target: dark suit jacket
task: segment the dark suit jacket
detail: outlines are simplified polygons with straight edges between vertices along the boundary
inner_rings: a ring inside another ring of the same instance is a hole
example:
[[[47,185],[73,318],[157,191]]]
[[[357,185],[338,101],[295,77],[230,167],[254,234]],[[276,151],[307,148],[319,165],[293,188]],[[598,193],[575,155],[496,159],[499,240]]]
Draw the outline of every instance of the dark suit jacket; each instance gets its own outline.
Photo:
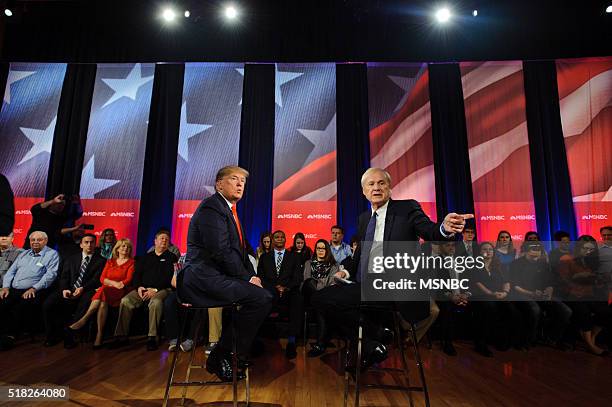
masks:
[[[467,255],[467,252],[463,240],[459,240],[461,241],[457,241],[455,247],[456,247],[455,256],[463,256]],[[479,251],[479,244],[475,241],[471,241],[473,257],[475,257],[479,256],[480,252]]]
[[[232,213],[226,201],[218,192],[214,195],[202,201],[192,217],[188,230],[187,243],[187,254],[183,273],[196,273],[199,280],[205,284],[212,278],[223,276],[230,277],[247,281],[256,274],[247,254],[246,248],[240,243],[240,239]],[[246,240],[246,235],[243,230],[242,234]]]
[[[72,290],[74,284],[79,276],[82,259],[82,253],[78,253],[67,258],[63,263],[59,286],[60,286],[60,291],[67,290]],[[82,286],[85,291],[94,290],[100,286],[100,277],[107,260],[95,252],[91,258],[82,281]]]
[[[445,238],[440,232],[440,223],[434,223],[423,211],[419,203],[414,200],[390,200],[388,204],[385,221],[384,242],[412,242],[408,245],[403,245],[402,252],[407,252],[412,255],[418,255],[420,251],[418,241],[419,237],[429,241],[440,241],[453,240],[453,238]],[[404,318],[415,321],[421,320],[429,315],[429,302],[414,302],[398,302],[398,307]],[[371,211],[366,211],[359,216],[359,235],[363,238],[367,229],[367,225],[371,217]],[[387,245],[383,245],[383,252],[385,256],[394,256],[398,249]],[[360,253],[355,253],[355,258],[360,260]],[[357,265],[355,276],[359,273],[359,265]]]
[[[0,236],[8,236],[13,231],[14,223],[14,215],[15,211],[14,204],[14,196],[9,181],[4,175],[0,174]]]
[[[285,251],[281,265],[280,273],[278,277],[276,273],[275,254],[274,249],[271,252],[263,254],[259,259],[257,275],[261,278],[263,283],[266,288],[273,288],[279,284],[285,287],[293,289],[299,286],[303,279],[303,274],[300,276],[301,266],[300,256],[286,250]]]

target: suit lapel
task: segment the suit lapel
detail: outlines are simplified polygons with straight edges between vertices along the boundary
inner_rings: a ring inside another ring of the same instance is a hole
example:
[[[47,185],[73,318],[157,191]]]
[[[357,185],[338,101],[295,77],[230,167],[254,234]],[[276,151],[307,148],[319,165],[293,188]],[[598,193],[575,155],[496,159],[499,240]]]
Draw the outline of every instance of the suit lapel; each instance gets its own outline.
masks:
[[[384,238],[382,239],[386,242],[391,240],[390,238],[392,230],[394,224],[394,220],[395,214],[393,208],[393,201],[389,199],[385,221]]]

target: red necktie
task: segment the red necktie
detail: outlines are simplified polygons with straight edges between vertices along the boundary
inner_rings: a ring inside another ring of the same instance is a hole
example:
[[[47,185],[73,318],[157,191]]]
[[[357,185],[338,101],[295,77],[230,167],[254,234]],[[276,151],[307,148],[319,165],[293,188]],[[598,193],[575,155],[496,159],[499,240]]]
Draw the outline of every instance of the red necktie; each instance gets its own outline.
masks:
[[[232,212],[237,228],[240,240],[241,246],[243,246],[243,238],[241,230],[241,225],[238,216],[236,208],[236,204],[232,205]]]

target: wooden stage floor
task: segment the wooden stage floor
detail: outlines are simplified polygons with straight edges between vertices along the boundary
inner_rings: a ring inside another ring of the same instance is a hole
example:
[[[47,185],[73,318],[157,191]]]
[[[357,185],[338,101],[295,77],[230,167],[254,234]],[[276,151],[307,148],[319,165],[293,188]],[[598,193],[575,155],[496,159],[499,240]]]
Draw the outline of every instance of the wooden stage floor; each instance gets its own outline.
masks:
[[[459,342],[455,345],[459,353],[458,357],[446,357],[435,344],[433,351],[421,347],[430,391],[432,406],[589,406],[612,406],[612,356],[596,357],[579,350],[563,352],[539,346],[527,352],[512,351],[495,353],[495,358],[484,358],[474,352],[468,343]],[[0,385],[13,384],[51,384],[69,386],[71,400],[67,402],[5,403],[1,405],[31,406],[122,406],[149,407],[161,405],[168,369],[170,353],[164,348],[154,352],[146,352],[144,342],[140,340],[119,351],[102,350],[92,351],[88,343],[69,351],[60,346],[45,348],[39,343],[23,343],[11,351],[0,353]],[[303,347],[298,347],[298,357],[290,362],[286,358],[279,342],[266,341],[267,356],[257,359],[251,374],[252,407],[337,407],[343,404],[343,376],[339,369],[338,353],[333,348],[320,358],[307,358]],[[231,400],[231,386],[189,388],[187,406],[230,406],[232,403],[217,400]],[[362,394],[361,406],[408,406],[408,398],[397,392],[366,389]],[[177,405],[180,389],[171,391],[172,405]],[[415,392],[415,406],[423,405],[422,396]],[[411,380],[416,383],[418,379],[415,366],[412,370]],[[207,376],[204,371],[196,371],[194,378]],[[387,380],[370,374],[369,378],[375,380]],[[200,348],[197,352],[201,358],[204,352]],[[185,371],[179,368],[179,375]]]

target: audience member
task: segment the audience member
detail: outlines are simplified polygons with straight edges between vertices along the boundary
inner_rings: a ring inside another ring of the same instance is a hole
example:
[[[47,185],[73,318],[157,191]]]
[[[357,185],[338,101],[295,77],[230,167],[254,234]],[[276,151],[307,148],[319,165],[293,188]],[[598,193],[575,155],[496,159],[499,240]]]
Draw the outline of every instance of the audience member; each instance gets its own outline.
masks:
[[[476,228],[473,222],[466,222],[466,225],[462,234],[462,240],[456,242],[456,246],[455,253],[456,256],[464,256],[475,257],[479,256],[479,246],[476,240]]]
[[[305,237],[302,232],[297,232],[294,236],[293,243],[292,247],[288,250],[296,254],[300,259],[300,264],[302,265],[302,269],[307,260],[311,259],[313,255],[312,249],[306,245]]]
[[[601,244],[599,248],[599,258],[600,264],[597,270],[598,274],[610,276],[612,273],[612,226],[605,226],[600,229],[601,240]]]
[[[6,236],[0,236],[0,283],[4,276],[10,267],[14,262],[23,250],[14,246],[13,243],[14,236],[12,231]]]
[[[480,245],[480,251],[485,267],[476,270],[473,274],[473,301],[475,336],[480,342],[477,346],[476,351],[486,356],[491,355],[482,339],[493,334],[497,350],[506,350],[511,346],[517,346],[520,342],[520,314],[512,302],[508,300],[511,289],[505,266],[500,261],[492,243],[486,241]]]
[[[59,261],[59,256],[56,251],[47,246],[48,237],[44,231],[34,231],[28,236],[31,248],[21,253],[5,274],[0,297],[0,349],[8,349],[13,346],[16,336],[22,332],[24,322],[31,322],[35,320],[34,316],[40,305],[44,300],[47,292],[57,276]]]
[[[193,343],[195,325],[189,320],[185,322],[186,331],[180,344],[178,342],[179,332],[183,318],[187,317],[181,312],[179,312],[179,301],[176,290],[178,273],[180,273],[185,261],[185,256],[181,256],[175,265],[171,285],[174,290],[164,299],[164,316],[166,336],[169,340],[169,344],[168,351],[174,351],[178,345],[183,352],[188,352],[193,348],[194,342]],[[197,311],[198,317],[200,317],[201,311]],[[189,314],[190,317],[194,314]]]
[[[91,317],[95,314],[97,315],[97,333],[93,349],[99,349],[102,347],[104,328],[108,313],[108,307],[118,307],[124,295],[130,291],[130,285],[134,271],[134,260],[132,257],[132,245],[129,239],[124,238],[117,241],[113,250],[112,258],[107,261],[100,278],[101,285],[92,298],[91,304],[83,317],[68,327],[75,331],[82,328]]]
[[[339,265],[343,260],[351,255],[351,250],[350,246],[343,241],[344,237],[344,229],[339,225],[334,225],[331,229],[331,236],[330,245],[334,258]]]
[[[612,313],[606,301],[595,298],[595,287],[603,282],[600,275],[594,272],[599,268],[599,254],[597,244],[594,238],[588,235],[579,236],[574,248],[573,255],[562,255],[559,267],[560,275],[567,289],[567,303],[573,312],[573,319],[580,329],[580,333],[586,344],[590,353],[597,355],[605,355],[605,351],[597,345],[597,337],[604,327],[611,328]]]
[[[353,235],[350,241],[350,245],[351,255],[346,257],[340,264],[349,274],[349,275],[354,277],[357,273],[358,259],[354,257],[356,252],[357,254],[360,243],[360,237],[357,235]]]
[[[113,250],[117,242],[116,234],[113,228],[107,228],[102,231],[96,252],[109,261],[113,255]]]
[[[523,346],[528,348],[535,343],[539,325],[541,321],[542,311],[545,311],[550,322],[546,340],[559,346],[563,334],[569,323],[572,312],[568,306],[557,300],[553,300],[554,280],[548,264],[543,256],[544,250],[543,246],[539,241],[531,240],[525,247],[525,255],[512,262],[510,268],[510,279],[513,285],[513,297],[516,306],[522,314],[524,323],[523,330]]]
[[[157,339],[158,327],[162,317],[164,299],[172,292],[171,283],[174,271],[174,264],[178,262],[178,258],[168,250],[170,239],[168,230],[162,230],[156,233],[154,244],[154,250],[137,259],[131,285],[134,289],[122,298],[120,302],[119,315],[115,331],[115,340],[111,347],[117,348],[128,344],[128,337],[131,319],[135,309],[147,304],[148,308],[148,331],[147,350],[152,351],[157,350],[158,346]]]
[[[271,251],[271,232],[267,231],[261,234],[260,238],[259,245],[256,250],[256,259],[258,262],[260,258],[263,254],[268,253]]]
[[[156,236],[160,233],[164,233],[170,237],[170,240],[168,244],[168,251],[176,256],[177,260],[178,259],[182,256],[178,247],[172,243],[171,238],[171,233],[169,229],[165,228],[161,228],[156,232]],[[147,253],[151,253],[151,252],[155,251],[155,245],[153,245],[148,249]]]
[[[514,261],[516,257],[516,251],[513,245],[512,238],[508,231],[503,230],[498,233],[496,248],[496,255],[497,257],[503,265],[508,265]]]
[[[302,292],[304,296],[305,302],[309,304],[312,297],[316,292],[338,283],[338,279],[345,279],[349,278],[348,272],[340,269],[334,257],[329,243],[323,239],[319,239],[315,245],[315,254],[312,260],[307,261],[304,268]],[[315,357],[324,353],[328,339],[327,334],[325,309],[315,310],[318,327],[317,339],[308,353],[308,357]]]
[[[549,254],[549,258],[551,270],[554,275],[558,275],[558,268],[560,259],[563,255],[570,254],[570,249],[571,241],[569,233],[564,231],[556,231],[553,236],[553,241],[555,242],[555,246]]]
[[[28,236],[34,231],[42,231],[46,233],[48,237],[48,247],[55,248],[62,233],[69,233],[79,226],[66,228],[63,226],[68,222],[73,222],[80,217],[82,213],[72,209],[72,202],[69,198],[68,201],[63,193],[50,200],[35,204],[31,209],[32,223],[28,232]],[[26,240],[24,248],[29,249],[29,240]]]
[[[71,324],[82,317],[86,311],[96,290],[100,285],[100,276],[107,260],[95,253],[96,241],[96,236],[92,234],[85,234],[80,241],[81,252],[67,258],[63,261],[59,284],[59,288],[54,290],[45,301],[42,308],[46,334],[45,346],[53,346],[61,340],[63,330],[64,348],[74,348],[76,345],[72,331],[65,328],[65,323]]]
[[[285,351],[286,357],[290,359],[295,358],[297,354],[295,340],[301,329],[303,317],[303,299],[299,289],[304,276],[300,274],[302,269],[300,259],[296,254],[285,249],[286,239],[284,231],[277,230],[272,234],[273,250],[261,256],[259,261],[257,274],[261,280],[264,288],[274,296],[273,306],[283,304],[289,306],[289,317],[288,342]]]

